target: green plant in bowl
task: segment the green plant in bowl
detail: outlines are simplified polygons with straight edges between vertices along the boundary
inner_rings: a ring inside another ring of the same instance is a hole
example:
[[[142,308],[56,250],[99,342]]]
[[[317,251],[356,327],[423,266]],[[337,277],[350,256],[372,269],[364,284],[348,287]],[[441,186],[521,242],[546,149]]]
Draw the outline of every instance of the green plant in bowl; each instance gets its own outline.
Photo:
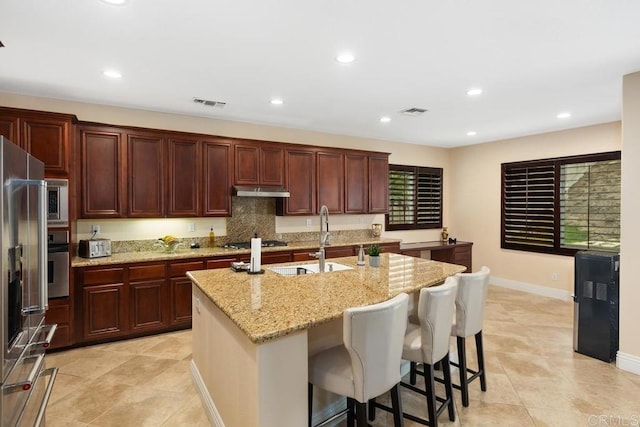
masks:
[[[379,245],[377,244],[373,244],[375,245],[371,245],[368,249],[368,254],[371,256],[379,256],[381,251],[381,249]]]

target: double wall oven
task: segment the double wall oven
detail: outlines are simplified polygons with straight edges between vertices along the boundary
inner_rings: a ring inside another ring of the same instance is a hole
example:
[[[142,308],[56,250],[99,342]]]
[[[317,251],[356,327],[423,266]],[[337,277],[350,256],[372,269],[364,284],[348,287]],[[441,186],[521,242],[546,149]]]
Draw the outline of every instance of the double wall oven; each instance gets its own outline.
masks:
[[[2,348],[0,359],[2,374],[0,409],[0,426],[35,426],[42,425],[47,402],[55,380],[57,368],[46,369],[45,352],[55,332],[55,325],[48,326],[44,324],[44,314],[48,307],[47,252],[47,187],[43,178],[44,165],[15,145],[0,136],[0,162],[2,181],[0,200],[2,206],[0,222],[1,253],[0,262],[2,287],[0,292],[1,314],[0,337]]]

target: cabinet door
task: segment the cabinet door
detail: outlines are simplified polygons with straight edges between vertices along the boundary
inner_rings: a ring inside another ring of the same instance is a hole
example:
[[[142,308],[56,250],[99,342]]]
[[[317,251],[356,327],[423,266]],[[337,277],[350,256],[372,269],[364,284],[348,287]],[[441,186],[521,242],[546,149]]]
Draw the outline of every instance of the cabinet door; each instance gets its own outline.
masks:
[[[259,145],[247,143],[238,143],[234,145],[235,163],[235,172],[234,185],[259,185],[260,150]]]
[[[369,187],[368,191],[369,195],[369,200],[368,213],[388,213],[388,190],[389,186],[388,177],[388,156],[369,156]]]
[[[174,278],[170,280],[171,296],[170,295],[171,314],[170,323],[171,325],[190,324],[192,320],[192,284],[191,280],[185,277],[186,278]]]
[[[310,150],[292,150],[286,150],[285,157],[285,176],[286,182],[285,187],[290,191],[290,198],[277,199],[277,215],[313,215],[316,213],[315,180],[315,152]]]
[[[81,193],[80,218],[122,217],[123,213],[124,187],[121,164],[122,160],[122,133],[115,128],[101,127],[81,127],[79,131],[80,145]]]
[[[317,207],[319,212],[322,205],[326,205],[330,213],[334,213],[339,214],[344,213],[344,175],[341,173],[344,169],[344,154],[336,152],[319,152],[316,154],[317,168]]]
[[[325,254],[326,258],[330,258],[345,257],[352,256],[356,254],[356,249],[352,246],[337,246],[333,247],[325,247]]]
[[[281,146],[262,144],[260,150],[260,176],[259,185],[278,186],[284,186],[284,151]]]
[[[72,122],[70,118],[47,117],[45,114],[40,117],[25,117],[21,119],[21,132],[20,145],[28,152],[40,160],[45,164],[45,175],[48,176],[67,178],[69,174],[69,152]]]
[[[169,190],[168,195],[167,216],[174,217],[182,217],[199,216],[201,209],[200,205],[201,203],[201,170],[200,151],[201,147],[200,142],[196,139],[188,139],[172,138],[168,140],[168,186]]]
[[[366,155],[348,154],[345,157],[345,179],[346,183],[345,188],[345,213],[366,213],[368,201],[368,188],[367,159]]]
[[[130,300],[129,302],[130,308],[131,330],[136,331],[159,329],[168,325],[166,305],[166,279],[156,279],[147,281],[135,282],[130,282],[129,287]]]
[[[202,146],[203,158],[203,174],[204,180],[203,185],[204,191],[203,210],[203,214],[207,216],[231,216],[231,184],[232,176],[231,172],[233,163],[232,143],[230,141],[218,140],[214,141],[204,141]]]
[[[72,344],[72,340],[70,310],[70,305],[69,298],[58,298],[49,300],[49,308],[45,315],[45,324],[57,324],[57,328],[50,345],[49,349],[61,348],[69,346]]]
[[[105,338],[111,336],[119,336],[128,331],[125,309],[126,308],[125,291],[125,285],[122,283],[110,284],[92,286],[85,286],[83,289],[83,338],[89,340],[100,338]]]
[[[164,142],[162,135],[154,134],[137,134],[129,133],[127,137],[127,168],[128,194],[128,217],[161,217],[165,215],[164,200],[165,189],[164,154],[163,146]]]
[[[19,128],[18,117],[0,110],[0,134],[15,144],[20,146],[19,132]]]

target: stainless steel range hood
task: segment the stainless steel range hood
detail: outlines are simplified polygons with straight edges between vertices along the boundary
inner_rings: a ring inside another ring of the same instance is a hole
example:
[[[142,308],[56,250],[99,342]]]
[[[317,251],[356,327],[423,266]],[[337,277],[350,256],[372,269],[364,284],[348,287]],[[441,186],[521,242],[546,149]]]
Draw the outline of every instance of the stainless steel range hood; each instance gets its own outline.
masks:
[[[290,193],[282,187],[266,186],[233,186],[233,195],[241,197],[283,197],[287,198],[290,197]]]

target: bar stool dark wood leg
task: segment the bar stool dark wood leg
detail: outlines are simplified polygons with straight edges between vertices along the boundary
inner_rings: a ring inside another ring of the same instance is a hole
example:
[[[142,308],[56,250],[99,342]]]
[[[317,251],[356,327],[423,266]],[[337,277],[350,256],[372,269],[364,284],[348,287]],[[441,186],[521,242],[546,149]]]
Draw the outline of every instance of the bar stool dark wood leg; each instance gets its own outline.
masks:
[[[415,362],[410,362],[410,383],[411,385],[415,385],[417,380],[417,373],[416,375],[417,363]]]
[[[355,418],[354,414],[355,408],[355,400],[351,398],[347,398],[347,406],[348,410],[347,417],[347,426],[350,427],[355,427]]]
[[[369,400],[368,405],[368,417],[369,421],[374,421],[375,419],[376,400],[377,399],[373,398]]]
[[[457,337],[458,358],[459,360],[458,366],[459,370],[460,384],[461,395],[462,401],[464,407],[469,407],[468,386],[467,372],[466,355],[466,345],[464,337]]]
[[[478,369],[481,385],[481,391],[487,391],[486,380],[484,362],[483,343],[482,334],[482,330],[475,335],[475,339],[477,352],[478,365],[479,369]]]
[[[452,381],[451,377],[450,366],[449,353],[443,358],[441,365],[443,370],[444,382],[447,403],[448,407],[448,413],[450,421],[455,421],[455,411],[453,397]]]
[[[313,392],[313,385],[310,383],[308,383],[308,427],[312,427],[312,412]]]
[[[366,403],[360,403],[362,402],[355,401],[356,412],[357,426],[360,427],[366,427],[368,426],[367,417],[367,412]]]
[[[434,378],[434,374],[433,365],[423,364],[425,387],[427,406],[427,410],[428,414],[429,422],[432,427],[437,427],[438,423],[436,411],[435,387]]]
[[[400,397],[399,386],[397,383],[391,390],[392,405],[393,411],[394,423],[394,427],[403,427],[403,414],[402,405]]]

